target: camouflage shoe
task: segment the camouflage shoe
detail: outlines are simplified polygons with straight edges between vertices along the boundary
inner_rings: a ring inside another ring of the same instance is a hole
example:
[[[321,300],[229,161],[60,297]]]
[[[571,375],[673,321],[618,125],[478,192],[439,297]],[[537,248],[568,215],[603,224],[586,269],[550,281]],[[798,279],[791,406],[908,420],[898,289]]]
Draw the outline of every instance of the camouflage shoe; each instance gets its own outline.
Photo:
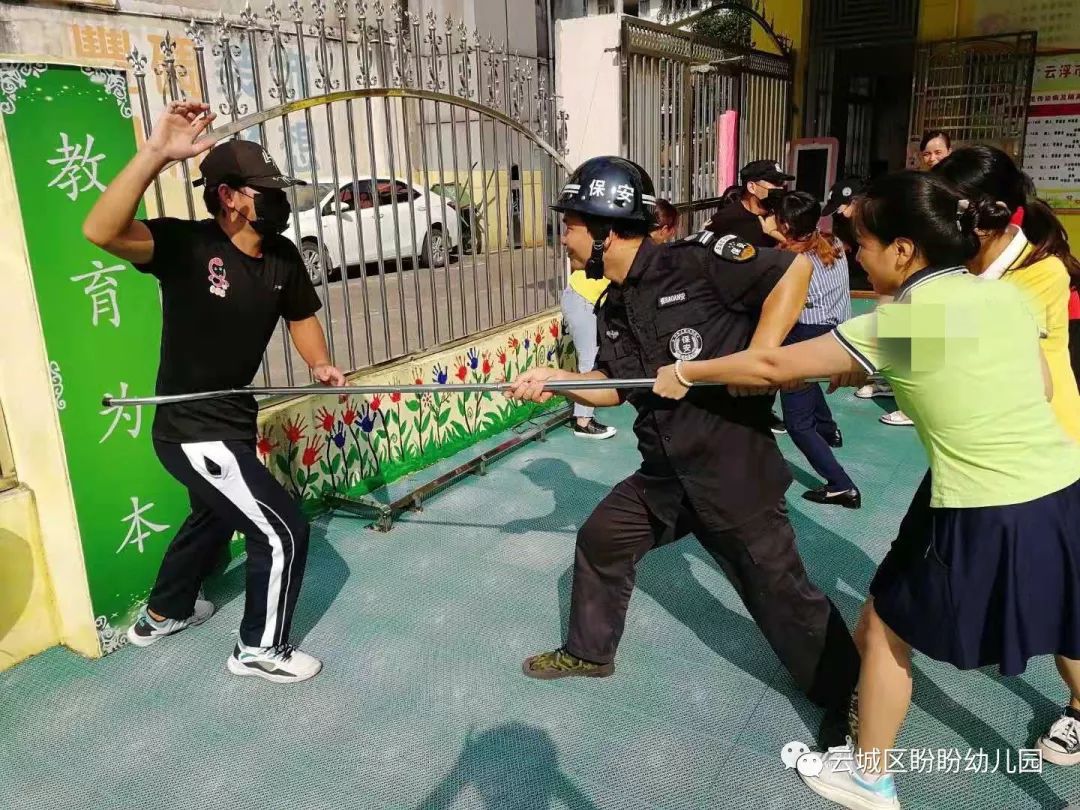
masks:
[[[549,680],[575,676],[601,678],[610,676],[614,670],[614,663],[596,664],[579,658],[561,648],[557,650],[540,654],[527,658],[523,664],[523,672],[528,677],[545,680]]]

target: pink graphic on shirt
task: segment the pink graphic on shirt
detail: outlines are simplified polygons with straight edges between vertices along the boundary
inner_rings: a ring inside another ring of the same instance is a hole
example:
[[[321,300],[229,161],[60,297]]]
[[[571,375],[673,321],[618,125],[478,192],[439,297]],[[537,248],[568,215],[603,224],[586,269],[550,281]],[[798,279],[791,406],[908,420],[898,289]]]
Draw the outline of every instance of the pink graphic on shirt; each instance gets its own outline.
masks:
[[[208,277],[211,283],[209,290],[211,294],[224,298],[229,287],[229,283],[226,278],[223,260],[217,257],[213,257],[208,264],[209,275]]]

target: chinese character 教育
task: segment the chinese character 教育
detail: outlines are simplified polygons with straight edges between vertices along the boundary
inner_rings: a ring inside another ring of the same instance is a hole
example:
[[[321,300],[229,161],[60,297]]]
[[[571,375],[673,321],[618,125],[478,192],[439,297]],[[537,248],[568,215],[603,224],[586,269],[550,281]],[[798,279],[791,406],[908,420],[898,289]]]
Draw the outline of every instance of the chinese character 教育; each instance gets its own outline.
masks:
[[[120,315],[116,296],[117,288],[117,282],[115,278],[107,274],[119,272],[125,269],[123,265],[116,265],[106,268],[101,261],[95,260],[91,262],[97,269],[88,273],[71,277],[70,281],[82,281],[90,278],[89,283],[84,287],[83,292],[91,297],[94,307],[92,315],[92,324],[96,327],[99,322],[99,315],[106,315],[109,322],[115,327],[120,327]]]
[[[115,553],[120,553],[127,545],[135,545],[140,553],[144,553],[143,541],[155,534],[162,532],[170,528],[168,525],[152,523],[143,517],[144,513],[154,507],[155,503],[150,503],[144,506],[140,506],[137,497],[131,496],[132,513],[121,520],[125,523],[130,523],[126,537]]]
[[[99,444],[104,443],[115,430],[122,419],[129,423],[134,421],[134,426],[128,429],[128,434],[134,438],[138,436],[141,428],[141,405],[134,406],[134,416],[128,411],[126,406],[118,405],[111,405],[98,413],[103,416],[113,414],[113,421],[105,435],[99,440]],[[127,397],[127,390],[128,386],[126,382],[120,382],[120,398]],[[111,398],[112,394],[106,393],[105,397]]]
[[[87,133],[85,145],[70,144],[66,133],[61,132],[62,145],[54,151],[61,152],[61,157],[47,160],[48,164],[61,166],[58,175],[47,185],[51,187],[56,186],[62,190],[66,190],[67,196],[73,201],[77,199],[79,193],[87,191],[95,187],[102,191],[106,188],[97,179],[98,163],[105,158],[104,154],[92,155],[94,139],[92,135]]]

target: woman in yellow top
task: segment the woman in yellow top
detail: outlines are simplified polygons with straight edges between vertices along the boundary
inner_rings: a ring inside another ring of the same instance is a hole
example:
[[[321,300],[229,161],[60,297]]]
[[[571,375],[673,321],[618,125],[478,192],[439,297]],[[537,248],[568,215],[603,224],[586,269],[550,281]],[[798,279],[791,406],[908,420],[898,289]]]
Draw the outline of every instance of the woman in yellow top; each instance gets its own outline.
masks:
[[[1065,230],[1050,208],[1035,196],[1032,180],[1019,169],[1007,154],[990,146],[979,145],[958,149],[942,160],[933,171],[955,185],[970,199],[1002,203],[996,208],[984,206],[985,213],[978,223],[979,253],[967,263],[969,271],[989,279],[1001,279],[1016,286],[1023,292],[1044,335],[1041,346],[1051,373],[1054,391],[1051,403],[1056,416],[1069,435],[1080,442],[1080,395],[1070,362],[1068,312],[1070,275],[1080,278],[1080,263],[1071,255]],[[1022,206],[1023,226],[1009,225],[1010,218]]]

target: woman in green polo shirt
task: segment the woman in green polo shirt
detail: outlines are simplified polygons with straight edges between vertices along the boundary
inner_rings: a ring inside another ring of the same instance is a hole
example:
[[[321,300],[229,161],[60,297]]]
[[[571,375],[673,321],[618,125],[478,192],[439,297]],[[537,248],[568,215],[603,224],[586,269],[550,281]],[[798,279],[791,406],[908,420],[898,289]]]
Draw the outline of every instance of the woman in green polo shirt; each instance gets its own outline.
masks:
[[[943,179],[929,174],[902,172],[875,180],[855,209],[860,261],[879,293],[894,296],[894,301],[842,324],[830,335],[776,349],[754,349],[715,359],[662,367],[654,390],[661,395],[680,399],[694,382],[711,381],[746,386],[773,386],[814,377],[876,371],[892,384],[899,405],[911,415],[930,460],[931,476],[913,500],[895,541],[874,577],[858,631],[863,658],[859,690],[859,743],[799,761],[800,775],[815,792],[850,808],[899,808],[894,784],[880,753],[893,747],[910,704],[912,648],[965,670],[995,664],[1003,675],[1020,675],[1031,657],[1053,653],[1072,699],[1064,714],[1038,742],[1045,759],[1063,765],[1080,764],[1080,446],[1066,434],[1049,403],[1053,385],[1039,346],[1039,328],[1022,294],[1014,285],[986,282],[962,267],[980,248],[975,228],[980,211]]]

